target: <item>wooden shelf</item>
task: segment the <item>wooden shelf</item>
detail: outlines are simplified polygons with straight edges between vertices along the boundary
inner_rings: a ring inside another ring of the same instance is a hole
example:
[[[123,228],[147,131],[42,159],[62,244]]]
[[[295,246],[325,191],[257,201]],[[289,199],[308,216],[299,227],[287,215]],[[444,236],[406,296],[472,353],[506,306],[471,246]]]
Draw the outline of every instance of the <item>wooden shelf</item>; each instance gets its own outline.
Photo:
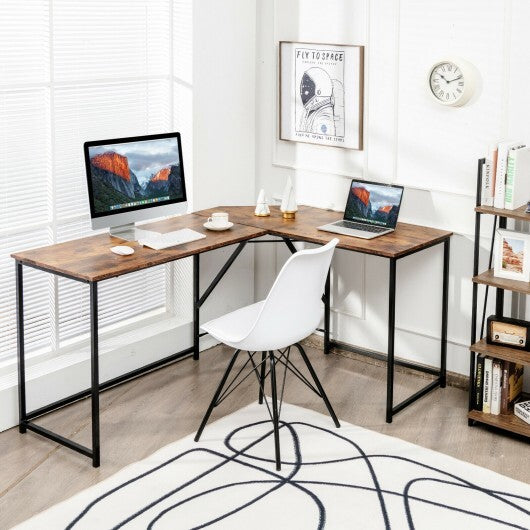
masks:
[[[482,339],[469,347],[471,351],[489,356],[493,358],[514,362],[522,364],[530,365],[530,352],[508,347],[496,345],[488,344],[485,339]]]
[[[475,207],[475,211],[485,214],[489,214],[504,217],[520,220],[526,221],[530,221],[530,214],[526,213],[525,214],[526,204],[514,210],[510,210],[492,207],[490,206],[481,206]]]
[[[513,414],[505,415],[494,415],[474,410],[468,413],[468,418],[473,420],[515,433],[528,437],[530,437],[530,425],[520,419]]]
[[[486,271],[472,278],[473,282],[480,284],[483,284],[498,288],[526,294],[530,294],[530,282],[501,278],[494,276],[493,268]]]

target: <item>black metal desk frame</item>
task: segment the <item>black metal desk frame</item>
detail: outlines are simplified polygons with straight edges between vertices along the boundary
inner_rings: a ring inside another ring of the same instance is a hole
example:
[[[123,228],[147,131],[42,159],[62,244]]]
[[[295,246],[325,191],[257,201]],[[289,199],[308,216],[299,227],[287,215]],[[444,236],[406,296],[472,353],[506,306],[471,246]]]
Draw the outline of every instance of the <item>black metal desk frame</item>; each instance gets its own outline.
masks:
[[[195,360],[199,360],[199,340],[207,333],[200,333],[200,309],[242,251],[248,243],[285,243],[292,253],[297,252],[293,242],[304,240],[285,237],[279,239],[255,239],[240,242],[204,292],[200,295],[200,253],[193,254],[193,346],[104,382],[99,383],[98,290],[98,282],[84,280],[44,268],[16,261],[16,304],[17,328],[19,415],[19,432],[24,433],[29,430],[91,458],[93,467],[100,467],[100,426],[99,393],[113,387],[192,355]],[[89,284],[90,292],[90,340],[91,386],[87,389],[29,412],[26,407],[23,278],[23,266],[31,267],[76,281]],[[407,254],[407,256],[439,244],[444,244],[442,310],[440,370],[394,358],[396,282],[396,263],[398,258],[389,258],[389,303],[387,356],[358,347],[330,340],[330,274],[328,274],[322,299],[324,303],[324,329],[320,330],[324,335],[324,353],[329,355],[331,348],[336,347],[349,350],[360,354],[387,360],[387,382],[386,421],[391,424],[393,416],[438,386],[444,388],[446,384],[448,290],[450,235],[442,241]],[[33,420],[58,409],[87,397],[91,397],[92,448],[86,447],[37,424]],[[394,376],[395,364],[437,376],[435,380],[397,405],[393,406]]]
[[[389,258],[389,301],[387,355],[356,346],[336,341],[330,340],[330,277],[328,273],[323,299],[325,307],[324,312],[324,329],[318,329],[324,334],[324,353],[329,355],[331,348],[336,347],[381,360],[387,361],[386,423],[392,423],[393,416],[437,387],[446,388],[447,331],[448,314],[449,261],[450,255],[450,235],[445,239],[409,253],[401,257],[406,257],[443,243],[443,265],[441,323],[440,354],[440,369],[436,369],[405,360],[395,358],[395,315],[396,293],[396,268],[397,260],[403,258]],[[432,382],[396,405],[393,404],[394,399],[394,374],[396,365],[432,375],[436,377]],[[293,254],[297,250],[290,239],[284,238],[285,242]]]
[[[103,391],[129,381],[154,370],[161,368],[193,354],[194,359],[199,360],[199,337],[205,334],[199,334],[199,309],[207,299],[246,245],[248,241],[238,242],[236,248],[202,295],[199,291],[199,254],[193,254],[193,324],[194,342],[193,346],[104,382],[99,383],[99,356],[98,317],[98,282],[84,280],[44,268],[16,261],[16,297],[18,373],[19,419],[19,432],[24,433],[29,430],[91,458],[93,467],[100,467],[100,426],[99,393]],[[25,353],[24,332],[23,265],[76,281],[89,284],[90,292],[90,346],[91,382],[90,388],[64,398],[32,411],[27,411],[26,400]],[[87,397],[91,397],[92,448],[86,447],[37,424],[32,420]]]

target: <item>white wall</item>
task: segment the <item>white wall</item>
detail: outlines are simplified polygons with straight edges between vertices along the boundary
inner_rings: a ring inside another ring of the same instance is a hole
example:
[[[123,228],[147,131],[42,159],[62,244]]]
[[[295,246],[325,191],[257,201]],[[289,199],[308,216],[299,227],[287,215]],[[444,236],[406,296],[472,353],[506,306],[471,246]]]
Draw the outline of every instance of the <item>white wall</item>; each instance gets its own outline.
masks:
[[[249,204],[254,200],[255,180],[255,79],[256,5],[254,0],[203,0],[193,3],[193,183],[194,211],[224,204]],[[201,323],[252,302],[254,298],[254,254],[251,248],[246,248],[202,308]],[[202,254],[201,259],[201,292],[203,291],[236,246]]]
[[[399,220],[452,230],[449,324],[448,369],[467,374],[470,333],[473,213],[477,158],[485,154],[488,144],[506,136],[530,140],[530,111],[525,92],[530,76],[527,64],[530,36],[525,25],[530,16],[530,5],[522,0],[507,1],[459,0],[430,1],[412,0],[329,0],[324,4],[315,0],[271,0],[258,3],[258,32],[256,188],[264,187],[270,195],[281,192],[287,174],[295,179],[299,203],[343,210],[350,177],[356,176],[379,181],[403,184],[407,187]],[[279,141],[277,126],[277,42],[282,40],[365,45],[365,148],[361,152]],[[386,350],[388,263],[383,259],[340,252],[336,253],[332,326],[334,338],[374,349]],[[436,366],[439,356],[442,251],[437,247],[398,262],[397,327],[397,354]],[[475,65],[481,74],[481,86],[475,98],[463,108],[446,108],[431,101],[424,86],[429,66],[444,55],[460,55]],[[260,297],[271,281],[266,272],[274,258],[262,255],[255,286]],[[487,240],[483,240],[483,260],[485,264]],[[487,222],[483,234],[491,232]]]
[[[196,210],[223,204],[247,204],[253,200],[255,163],[255,53],[256,7],[255,0],[202,0],[193,4],[194,20],[194,57],[193,61],[194,97],[193,114],[194,140],[194,206]]]

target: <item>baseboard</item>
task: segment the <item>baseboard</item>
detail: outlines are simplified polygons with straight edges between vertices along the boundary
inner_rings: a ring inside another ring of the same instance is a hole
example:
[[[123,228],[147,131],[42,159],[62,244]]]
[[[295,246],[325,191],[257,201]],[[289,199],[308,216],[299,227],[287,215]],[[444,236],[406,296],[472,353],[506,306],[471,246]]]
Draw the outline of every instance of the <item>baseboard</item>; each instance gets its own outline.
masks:
[[[192,323],[174,317],[100,340],[100,381],[108,380],[192,346]],[[38,363],[27,368],[27,411],[34,410],[90,387],[90,353],[88,341],[84,342],[42,363]],[[16,372],[0,378],[0,432],[18,425],[18,388]],[[214,346],[218,342],[209,336],[203,336],[201,340],[200,347],[201,351]]]
[[[343,349],[339,347],[334,347],[331,353],[376,366],[386,366],[386,361],[377,359],[364,355]],[[467,391],[469,387],[469,377],[455,372],[447,371],[447,385],[450,386],[463,389]],[[407,373],[428,380],[434,380],[435,376],[405,367],[396,365],[395,368],[396,372]],[[324,343],[322,335],[314,333],[304,340],[303,342],[309,346],[322,349]],[[421,365],[430,368],[438,368],[428,365]],[[399,358],[403,360],[408,360],[406,359]]]

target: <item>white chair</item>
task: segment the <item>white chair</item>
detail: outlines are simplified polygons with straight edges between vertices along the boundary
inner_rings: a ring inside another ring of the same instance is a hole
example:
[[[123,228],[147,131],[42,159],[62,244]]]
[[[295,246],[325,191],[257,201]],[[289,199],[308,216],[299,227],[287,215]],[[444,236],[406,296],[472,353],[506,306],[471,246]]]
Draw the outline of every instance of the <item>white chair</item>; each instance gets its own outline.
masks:
[[[341,427],[338,420],[319,380],[304,350],[299,342],[315,331],[321,319],[322,309],[321,299],[334,250],[339,240],[335,238],[323,247],[296,252],[286,262],[275,281],[266,299],[227,314],[202,325],[202,329],[221,342],[236,349],[232,357],[196,434],[194,441],[198,441],[213,409],[241,382],[234,386],[235,381],[249,363],[253,366],[243,379],[254,373],[259,381],[259,403],[263,402],[265,378],[270,374],[272,406],[272,414],[266,400],[273,424],[275,447],[276,469],[281,469],[279,434],[279,417],[276,369],[277,362],[284,367],[284,376],[280,401],[280,412],[287,369],[322,398],[336,426]],[[297,348],[314,382],[314,386],[289,360],[290,349],[293,344]],[[226,385],[230,373],[241,350],[248,353],[248,359],[230,383]],[[254,360],[254,355],[258,352],[262,352],[260,364]],[[269,372],[266,373],[267,351],[269,359]]]

